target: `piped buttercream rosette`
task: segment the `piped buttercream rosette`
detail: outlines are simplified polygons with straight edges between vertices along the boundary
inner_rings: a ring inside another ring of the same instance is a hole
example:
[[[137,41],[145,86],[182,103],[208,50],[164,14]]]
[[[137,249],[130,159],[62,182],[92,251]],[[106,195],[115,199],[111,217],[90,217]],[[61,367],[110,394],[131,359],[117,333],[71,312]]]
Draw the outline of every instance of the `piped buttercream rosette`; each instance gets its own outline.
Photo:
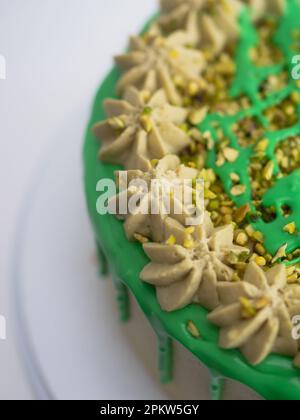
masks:
[[[188,113],[186,109],[170,105],[163,90],[159,90],[152,95],[148,92],[143,91],[141,92],[133,87],[126,89],[124,100],[109,99],[104,102],[104,106],[108,119],[95,125],[93,129],[96,136],[101,142],[101,147],[100,156],[101,160],[108,163],[121,164],[127,169],[138,169],[148,171],[151,167],[151,159],[159,159],[169,154],[177,154],[188,146],[190,142],[189,135],[178,127],[186,120]]]
[[[163,89],[170,103],[174,105],[182,105],[182,98],[176,87],[175,78],[179,77],[188,82],[198,82],[202,72],[206,65],[206,61],[202,51],[187,46],[184,37],[180,40],[176,34],[163,37],[150,32],[142,37],[131,37],[129,52],[125,54],[117,56],[115,59],[118,66],[121,70],[123,74],[117,85],[117,91],[119,95],[123,95],[127,87],[134,86],[140,90],[146,90],[153,93],[159,89]]]
[[[239,255],[249,250],[233,244],[234,230],[232,224],[215,229],[207,212],[202,224],[185,230],[185,239],[179,243],[173,239],[160,244],[153,243],[145,244],[143,248],[152,262],[144,268],[141,274],[142,280],[157,287],[157,297],[162,309],[168,312],[178,310],[193,302],[197,303],[209,310],[215,309],[219,304],[219,299],[217,291],[217,285],[219,281],[231,281],[234,272],[226,262],[226,257],[232,253]]]
[[[239,0],[208,1],[204,0],[161,0],[161,7],[162,15],[159,20],[155,23],[153,28],[159,33],[165,34],[171,32],[174,39],[176,37],[186,43],[206,49],[216,54],[220,53],[228,43],[237,39],[239,32],[238,17],[243,5]]]
[[[187,167],[181,164],[179,158],[174,155],[169,155],[154,163],[150,171],[131,170],[117,173],[117,181],[120,191],[118,195],[111,200],[110,205],[117,209],[118,217],[125,220],[124,226],[126,234],[129,240],[134,240],[138,237],[157,242],[163,242],[172,236],[180,243],[184,243],[185,235],[185,228],[189,222],[196,223],[198,217],[203,216],[202,190],[197,193],[195,182],[199,173],[196,169]]]
[[[253,262],[248,265],[243,281],[235,283],[220,283],[217,287],[221,305],[208,315],[208,319],[217,326],[221,328],[219,345],[227,350],[239,348],[249,362],[254,365],[261,363],[272,351],[287,356],[296,356],[299,350],[299,343],[293,335],[293,317],[300,314],[300,285],[288,285],[285,267],[279,264],[265,272]]]
[[[243,2],[250,6],[252,14],[253,19],[254,21],[258,21],[267,16],[273,15],[278,16],[283,14],[285,9],[285,0],[243,0]]]
[[[284,12],[285,4],[285,0],[179,0],[161,0],[161,9],[162,15],[153,26],[153,31],[163,34],[172,33],[173,39],[176,37],[187,44],[195,45],[207,49],[215,54],[222,52],[228,43],[237,40],[239,33],[239,26],[238,22],[240,13],[245,5],[249,6],[252,12],[253,20],[257,21],[269,15],[279,15]]]

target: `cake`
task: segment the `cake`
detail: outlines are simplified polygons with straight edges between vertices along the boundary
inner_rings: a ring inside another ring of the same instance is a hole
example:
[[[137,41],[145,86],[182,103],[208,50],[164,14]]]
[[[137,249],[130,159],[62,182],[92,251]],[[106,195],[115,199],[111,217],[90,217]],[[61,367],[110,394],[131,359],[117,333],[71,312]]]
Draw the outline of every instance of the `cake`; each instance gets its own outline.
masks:
[[[157,335],[161,381],[166,383],[172,380],[172,347],[177,341],[211,371],[213,399],[221,398],[224,378],[232,379],[254,390],[263,398],[273,400],[300,399],[300,89],[300,84],[295,69],[297,52],[300,48],[300,2],[296,0],[160,0],[160,13],[149,21],[140,35],[130,38],[128,51],[115,58],[116,65],[100,87],[87,130],[84,151],[85,185],[88,208],[103,269],[109,267],[114,279],[121,319],[127,322],[130,313],[128,291],[132,294]],[[174,192],[178,187],[191,197],[190,202]]]

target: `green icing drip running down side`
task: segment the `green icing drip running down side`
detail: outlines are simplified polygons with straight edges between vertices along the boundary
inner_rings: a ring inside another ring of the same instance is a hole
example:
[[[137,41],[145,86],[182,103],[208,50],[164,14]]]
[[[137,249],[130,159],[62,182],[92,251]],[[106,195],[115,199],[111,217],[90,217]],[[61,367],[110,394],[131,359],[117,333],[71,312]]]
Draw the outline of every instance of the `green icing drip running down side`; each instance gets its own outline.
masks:
[[[233,131],[233,125],[248,117],[254,117],[261,123],[265,130],[264,138],[269,139],[269,145],[265,156],[274,163],[275,169],[274,174],[278,175],[279,167],[275,157],[275,150],[279,143],[300,134],[300,106],[297,107],[298,122],[294,126],[278,131],[269,131],[269,122],[263,113],[272,106],[278,105],[294,92],[300,92],[292,75],[292,59],[295,54],[293,48],[295,40],[293,35],[300,27],[299,5],[296,0],[291,0],[287,3],[285,15],[279,20],[279,25],[273,41],[283,54],[284,62],[276,65],[265,67],[258,67],[251,61],[251,50],[258,44],[258,36],[255,28],[251,21],[249,9],[245,9],[240,18],[241,35],[236,54],[236,76],[231,88],[230,95],[233,100],[241,95],[245,96],[250,100],[251,106],[247,109],[243,109],[234,116],[230,115],[211,114],[198,126],[201,132],[210,132],[215,143],[215,147],[208,154],[207,166],[213,168],[220,178],[227,193],[237,206],[241,206],[252,202],[251,181],[248,172],[251,156],[255,155],[255,144],[244,147],[240,146],[237,138]],[[300,234],[291,235],[283,231],[284,226],[291,222],[295,222],[298,230],[300,231],[300,205],[298,201],[300,197],[300,171],[296,171],[285,178],[275,181],[275,185],[264,195],[262,202],[264,207],[276,207],[276,220],[268,224],[259,218],[252,226],[264,234],[266,250],[273,255],[284,245],[288,245],[287,252],[292,252],[300,247]],[[217,166],[217,132],[220,128],[230,142],[230,146],[239,151],[239,158],[233,163],[228,162],[221,166]],[[287,69],[290,76],[287,85],[282,89],[262,99],[259,97],[260,85],[272,75],[276,75]],[[234,196],[230,193],[233,186],[230,176],[231,172],[238,174],[242,184],[246,186],[246,192],[239,196]],[[287,218],[283,214],[281,206],[287,206],[291,209],[291,213]]]

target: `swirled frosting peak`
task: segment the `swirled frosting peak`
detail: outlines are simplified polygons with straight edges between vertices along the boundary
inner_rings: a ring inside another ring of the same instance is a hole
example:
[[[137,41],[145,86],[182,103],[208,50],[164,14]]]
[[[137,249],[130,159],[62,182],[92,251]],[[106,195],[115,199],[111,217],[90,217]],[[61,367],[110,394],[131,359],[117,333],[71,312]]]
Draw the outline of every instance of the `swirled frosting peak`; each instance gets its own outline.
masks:
[[[186,221],[197,213],[197,205],[189,202],[186,205],[182,198],[182,194],[173,194],[176,188],[185,187],[193,195],[192,181],[198,176],[198,170],[181,165],[179,158],[174,155],[168,155],[159,161],[148,171],[133,170],[125,172],[121,172],[117,173],[117,181],[120,188],[120,192],[112,201],[117,203],[125,199],[127,206],[126,210],[123,215],[118,210],[119,218],[126,220],[124,225],[126,234],[129,240],[134,240],[142,237],[146,240],[158,242],[163,242],[171,237],[179,243],[183,243],[185,239],[185,235]],[[191,186],[186,184],[186,181],[190,181]],[[114,205],[118,208],[118,204]]]
[[[158,21],[155,26],[163,33],[171,32],[177,29],[174,34],[181,38],[185,38],[186,42],[194,45],[198,45],[202,48],[206,48],[215,53],[221,52],[227,43],[237,38],[239,32],[237,19],[242,7],[241,1],[237,0],[210,1],[202,0],[161,0],[162,17]]]
[[[188,136],[179,126],[186,120],[188,111],[183,108],[170,105],[167,99],[165,92],[161,89],[151,96],[149,92],[139,92],[135,87],[131,87],[126,90],[125,97],[121,100],[109,99],[104,102],[104,107],[109,118],[105,121],[99,123],[94,126],[94,132],[97,138],[101,140],[102,146],[100,154],[100,158],[105,162],[117,164],[121,164],[128,169],[138,169],[148,171],[151,167],[151,160],[163,158],[167,154],[177,154],[189,145],[190,140]]]
[[[175,78],[179,77],[185,81],[193,81],[198,82],[206,63],[203,52],[187,47],[185,37],[179,37],[175,34],[167,37],[158,36],[152,32],[140,37],[132,37],[130,41],[130,51],[126,54],[120,55],[115,58],[116,62],[119,67],[124,73],[117,85],[118,94],[122,95],[128,86],[133,86],[153,92],[159,89],[163,89],[170,103],[174,105],[181,105],[182,99],[176,87]]]
[[[144,245],[144,250],[152,262],[144,268],[141,274],[141,280],[156,286],[158,300],[163,310],[170,312],[180,309],[193,302],[197,303],[209,310],[215,309],[219,304],[219,299],[217,291],[218,281],[232,281],[233,271],[226,263],[226,257],[231,253],[238,255],[249,251],[233,244],[233,225],[228,225],[215,229],[207,212],[203,224],[199,226],[186,229],[183,244],[178,244],[175,240],[171,245],[169,240],[162,244],[151,243]]]
[[[300,285],[288,285],[285,266],[279,264],[265,272],[253,262],[248,265],[243,281],[235,283],[220,283],[217,288],[220,299],[220,306],[208,315],[209,320],[221,328],[220,339],[220,347],[227,349],[239,348],[250,363],[256,365],[260,363],[273,351],[280,354],[290,356],[296,356],[299,348],[299,343],[292,334],[293,325],[291,319],[300,313]]]
[[[251,7],[252,14],[254,21],[257,21],[264,17],[268,16],[269,15],[279,15],[283,14],[285,7],[285,1],[287,0],[242,0]]]

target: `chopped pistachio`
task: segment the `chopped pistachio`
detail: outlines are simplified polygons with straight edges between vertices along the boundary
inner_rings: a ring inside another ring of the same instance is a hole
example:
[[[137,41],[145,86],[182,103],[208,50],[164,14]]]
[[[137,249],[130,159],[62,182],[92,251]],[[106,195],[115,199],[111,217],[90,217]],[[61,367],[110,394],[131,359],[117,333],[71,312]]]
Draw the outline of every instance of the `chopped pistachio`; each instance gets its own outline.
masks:
[[[188,249],[192,249],[194,246],[195,245],[193,240],[191,239],[185,239],[184,242],[184,248]]]
[[[270,263],[271,263],[272,259],[272,255],[271,254],[267,254],[264,256],[267,262]]]
[[[189,227],[185,229],[185,233],[188,235],[192,235],[195,231],[195,227],[191,227],[193,226]]]
[[[228,214],[226,214],[223,218],[224,224],[226,225],[232,223],[232,215]]]
[[[148,243],[149,241],[149,239],[141,235],[136,233],[135,235],[134,233],[134,238],[139,242],[142,244]]]
[[[253,235],[255,231],[251,225],[248,225],[245,229],[246,232],[251,238],[252,236]]]
[[[291,235],[294,235],[296,231],[296,226],[295,222],[291,222],[293,223],[290,223],[285,226],[284,226],[283,230]]]
[[[152,131],[153,125],[151,120],[148,115],[142,115],[140,118],[140,122],[142,126],[147,133],[150,133]]]
[[[216,160],[216,165],[219,167],[223,166],[225,163],[225,158],[223,154],[223,153],[220,152],[218,155],[217,162]]]
[[[274,263],[283,258],[287,256],[286,253],[287,248],[288,244],[286,244],[281,247],[280,247],[272,261],[272,263]]]
[[[152,111],[153,113],[153,108],[149,106],[145,106],[143,110],[143,115],[151,115]]]
[[[255,147],[255,152],[260,153],[264,153],[267,149],[269,145],[269,140],[267,139],[263,139],[259,141]]]
[[[234,196],[238,196],[243,195],[246,191],[246,186],[241,184],[234,186],[231,190],[231,194]]]
[[[268,181],[270,181],[272,178],[274,171],[274,163],[271,161],[269,161],[263,170],[263,178]]]
[[[245,232],[241,232],[237,235],[236,239],[236,243],[241,246],[245,246],[248,242],[249,239],[246,233]]]
[[[261,243],[265,242],[264,241],[264,237],[263,234],[259,231],[254,231],[254,232],[251,237],[257,241]]]
[[[294,266],[289,266],[291,267],[286,267],[286,273],[288,277],[295,273],[296,267]]]
[[[187,91],[188,95],[193,96],[197,95],[197,94],[199,91],[199,85],[195,82],[190,82],[188,85]]]
[[[205,118],[207,114],[208,110],[208,107],[204,107],[201,109],[195,110],[190,113],[189,118],[189,122],[193,125],[197,125],[201,123]]]
[[[241,281],[241,279],[237,272],[235,272],[233,273],[232,282],[237,282]]]
[[[204,198],[207,199],[215,199],[217,197],[215,193],[214,193],[210,190],[206,188],[205,189],[204,194]]]
[[[184,123],[179,126],[179,127],[183,132],[188,133],[189,131],[189,125],[186,123]]]
[[[223,151],[224,156],[227,161],[232,163],[236,161],[237,160],[239,156],[239,152],[235,149],[229,147],[225,147]]]
[[[176,244],[176,239],[174,235],[171,235],[166,242],[166,244],[171,246]]]
[[[208,150],[212,150],[214,146],[214,141],[210,132],[211,131],[205,131],[207,132],[203,133],[203,137],[207,144],[207,146]]]
[[[196,326],[193,321],[189,321],[187,324],[187,329],[188,331],[194,338],[199,339],[201,338],[201,335],[197,327]]]
[[[289,276],[288,275],[287,281],[289,284],[293,284],[297,282],[298,281],[298,277],[297,273],[295,273],[293,274]]]
[[[155,168],[159,162],[159,160],[157,159],[152,159],[150,163],[151,163],[152,167],[154,167]]]
[[[210,201],[209,206],[208,204],[208,209],[211,211],[218,210],[220,206],[220,205],[219,201],[215,199],[215,200]]]
[[[174,75],[173,81],[176,86],[176,87],[183,88],[185,86],[185,82],[184,78],[180,75],[176,75],[175,77]]]
[[[179,56],[179,51],[175,49],[173,50],[171,50],[169,54],[172,59],[177,59]]]
[[[250,211],[251,209],[249,204],[247,204],[243,206],[239,208],[238,208],[234,214],[234,219],[236,223],[240,223],[244,221],[247,215]]]
[[[235,173],[231,173],[230,176],[230,178],[233,182],[238,183],[240,182],[240,177],[239,175]]]
[[[257,313],[257,311],[249,299],[242,297],[240,298],[240,302],[242,309],[242,317],[246,319],[249,319],[255,317]]]
[[[254,305],[256,310],[260,310],[264,308],[269,305],[270,305],[270,301],[265,297],[263,297],[261,298],[257,300],[256,300]]]
[[[148,90],[145,90],[141,91],[141,98],[145,101],[143,102],[148,102],[150,100],[151,96],[151,92]]]
[[[225,215],[232,214],[233,211],[232,208],[226,206],[222,206],[219,211],[220,211],[221,214]]]
[[[300,97],[299,92],[293,92],[291,95],[291,99],[295,104],[299,104],[300,102]]]
[[[262,267],[266,265],[266,259],[264,257],[260,256],[259,256],[255,258],[255,261],[258,266]]]
[[[114,129],[119,130],[123,130],[125,128],[125,124],[123,120],[119,117],[113,117],[108,120],[108,124]]]
[[[239,260],[237,254],[233,252],[231,252],[227,255],[226,260],[229,264],[235,265]]]
[[[264,247],[259,243],[258,242],[255,246],[255,250],[259,255],[264,256],[266,253],[266,251]]]

